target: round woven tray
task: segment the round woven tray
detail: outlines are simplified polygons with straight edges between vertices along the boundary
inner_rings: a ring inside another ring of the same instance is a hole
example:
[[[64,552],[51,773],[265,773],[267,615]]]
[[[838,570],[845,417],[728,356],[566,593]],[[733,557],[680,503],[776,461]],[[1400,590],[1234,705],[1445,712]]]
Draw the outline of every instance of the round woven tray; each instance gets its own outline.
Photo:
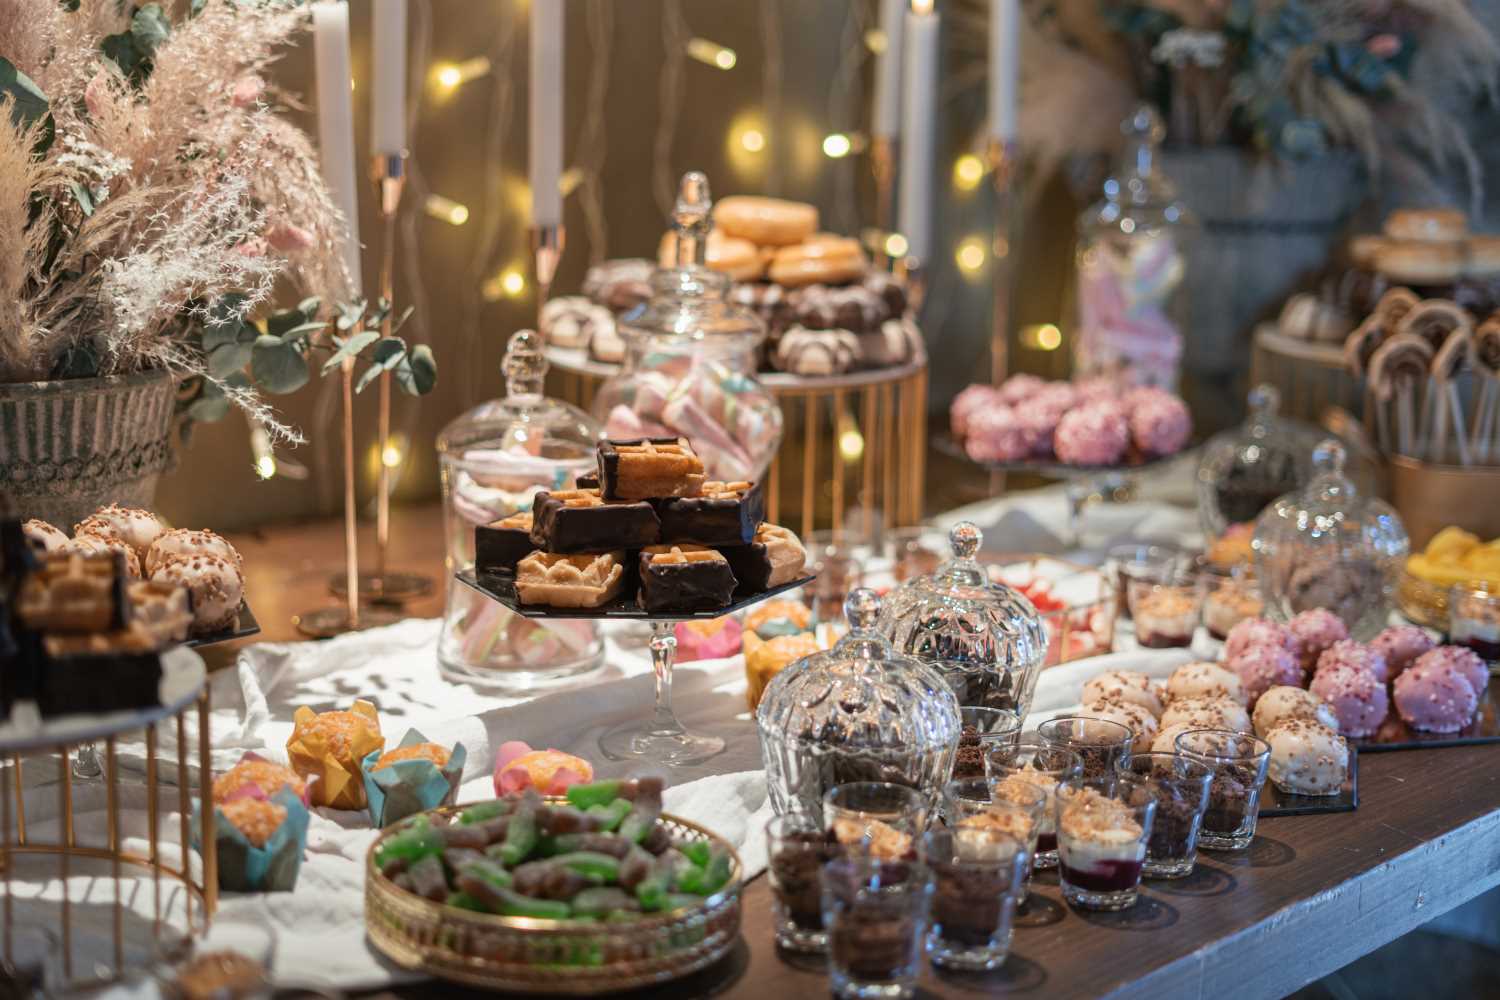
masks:
[[[384,831],[367,852],[365,918],[369,939],[389,959],[404,968],[480,988],[566,995],[591,995],[658,984],[693,973],[717,961],[732,949],[740,926],[743,864],[728,842],[692,822],[665,813],[659,818],[676,840],[710,840],[730,853],[733,874],[727,886],[697,907],[646,916],[630,923],[592,923],[495,916],[438,904],[398,888],[378,870],[373,859],[381,843],[401,830],[400,824]],[[464,807],[434,809],[429,815],[453,815]]]

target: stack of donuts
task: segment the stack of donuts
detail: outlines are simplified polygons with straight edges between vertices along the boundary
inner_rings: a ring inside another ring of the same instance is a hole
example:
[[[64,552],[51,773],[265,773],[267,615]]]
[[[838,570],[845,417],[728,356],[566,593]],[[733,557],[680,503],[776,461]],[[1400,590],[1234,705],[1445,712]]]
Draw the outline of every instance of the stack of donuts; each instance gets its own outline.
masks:
[[[111,504],[94,512],[75,526],[72,537],[46,521],[34,518],[25,522],[22,530],[35,552],[120,553],[130,578],[185,588],[189,592],[193,621],[189,632],[200,637],[235,625],[244,594],[243,565],[239,552],[224,538],[208,530],[170,529],[151,511]]]

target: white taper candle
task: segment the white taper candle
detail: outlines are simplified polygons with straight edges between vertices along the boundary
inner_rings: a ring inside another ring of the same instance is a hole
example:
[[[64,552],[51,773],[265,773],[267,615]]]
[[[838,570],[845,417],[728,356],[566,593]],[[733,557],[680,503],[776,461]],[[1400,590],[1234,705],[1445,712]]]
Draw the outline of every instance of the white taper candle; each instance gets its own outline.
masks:
[[[398,155],[406,149],[407,29],[407,0],[373,0],[371,119],[371,153],[384,156]]]
[[[885,39],[884,51],[877,56],[872,125],[872,134],[878,138],[894,138],[900,134],[901,102],[901,83],[903,56],[903,37],[908,0],[881,0],[879,27]]]
[[[318,2],[311,6],[314,29],[314,49],[317,81],[319,146],[322,169],[334,203],[346,219],[347,231],[343,252],[351,283],[350,293],[356,296],[362,294],[358,209],[350,60],[348,7],[343,2]]]
[[[1021,0],[992,0],[990,19],[989,70],[990,78],[988,127],[991,138],[1006,144],[1015,141],[1019,134],[1020,76],[1021,62],[1020,39],[1022,25]]]
[[[912,0],[912,10],[906,15],[901,156],[898,227],[907,240],[909,253],[927,264],[932,247],[932,203],[936,131],[938,114],[937,85],[939,50],[940,18],[932,9],[932,0]]]
[[[534,226],[560,225],[562,221],[562,199],[559,187],[562,170],[563,148],[563,119],[564,0],[532,0],[530,32],[530,82],[529,163]]]

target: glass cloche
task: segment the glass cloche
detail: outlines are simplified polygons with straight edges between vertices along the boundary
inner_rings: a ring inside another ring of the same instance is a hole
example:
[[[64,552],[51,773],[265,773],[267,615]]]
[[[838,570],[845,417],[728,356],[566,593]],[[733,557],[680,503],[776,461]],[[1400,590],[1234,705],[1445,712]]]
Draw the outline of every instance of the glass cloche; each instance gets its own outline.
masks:
[[[1385,626],[1397,579],[1409,550],[1408,534],[1394,508],[1377,498],[1362,496],[1344,471],[1346,449],[1334,438],[1319,443],[1312,456],[1313,478],[1304,490],[1279,498],[1257,518],[1252,545],[1267,615],[1281,621],[1312,608],[1326,608],[1342,619],[1356,639],[1366,639]]]
[[[653,297],[641,308],[622,317],[619,328],[627,347],[622,371],[603,383],[591,407],[611,438],[685,436],[704,460],[708,478],[724,481],[756,481],[761,479],[776,451],[782,435],[782,414],[776,401],[755,378],[757,356],[766,330],[754,313],[725,301],[730,279],[704,266],[707,238],[712,226],[708,182],[702,173],[685,174],[673,217],[678,266],[657,271],[652,280]]]
[[[876,629],[881,603],[874,591],[857,587],[844,602],[849,631],[832,649],[802,658],[778,673],[767,687],[755,714],[773,807],[778,814],[797,809],[818,813],[824,793],[836,785],[857,781],[888,781],[919,789],[936,809],[943,784],[948,780],[961,728],[958,701],[935,669],[898,654]]]
[[[959,522],[948,535],[955,556],[930,575],[915,577],[897,588],[886,597],[879,628],[900,654],[914,657],[935,669],[953,690],[961,705],[999,708],[1017,712],[1024,719],[1029,708],[1036,681],[1047,652],[1047,636],[1040,616],[1028,599],[1013,588],[991,580],[985,567],[973,558],[982,545],[982,531],[971,522]]]
[[[1209,538],[1218,538],[1234,524],[1249,524],[1277,498],[1303,487],[1311,477],[1311,453],[1318,440],[1312,427],[1279,416],[1280,392],[1271,384],[1260,384],[1248,396],[1249,415],[1243,424],[1214,436],[1205,446],[1197,470],[1198,507],[1202,529]]]
[[[603,645],[596,627],[591,622],[562,620],[543,622],[524,618],[455,580],[452,574],[473,566],[475,527],[529,509],[537,491],[570,488],[580,473],[596,469],[596,443],[601,434],[598,423],[577,407],[542,396],[547,365],[537,333],[526,329],[512,335],[502,366],[507,381],[507,396],[481,404],[453,421],[438,435],[448,579],[445,612],[439,644],[440,669],[448,679],[476,684],[517,686],[593,668],[602,661]]]

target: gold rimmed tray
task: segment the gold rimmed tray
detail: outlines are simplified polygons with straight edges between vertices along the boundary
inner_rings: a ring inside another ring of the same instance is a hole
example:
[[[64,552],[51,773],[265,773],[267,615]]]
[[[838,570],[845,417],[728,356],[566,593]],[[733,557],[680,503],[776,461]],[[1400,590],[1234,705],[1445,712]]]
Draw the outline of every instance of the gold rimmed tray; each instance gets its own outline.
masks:
[[[732,876],[727,886],[695,907],[648,915],[632,922],[606,923],[496,916],[438,904],[397,887],[379,871],[373,858],[383,842],[406,827],[404,822],[384,830],[367,851],[365,909],[366,932],[376,948],[398,966],[446,980],[495,991],[523,991],[559,995],[592,995],[655,985],[685,976],[715,963],[730,952],[739,933],[744,865],[730,843],[696,823],[664,813],[659,818],[676,840],[710,840],[730,853]],[[428,817],[452,817],[468,806],[450,806],[429,811]]]

